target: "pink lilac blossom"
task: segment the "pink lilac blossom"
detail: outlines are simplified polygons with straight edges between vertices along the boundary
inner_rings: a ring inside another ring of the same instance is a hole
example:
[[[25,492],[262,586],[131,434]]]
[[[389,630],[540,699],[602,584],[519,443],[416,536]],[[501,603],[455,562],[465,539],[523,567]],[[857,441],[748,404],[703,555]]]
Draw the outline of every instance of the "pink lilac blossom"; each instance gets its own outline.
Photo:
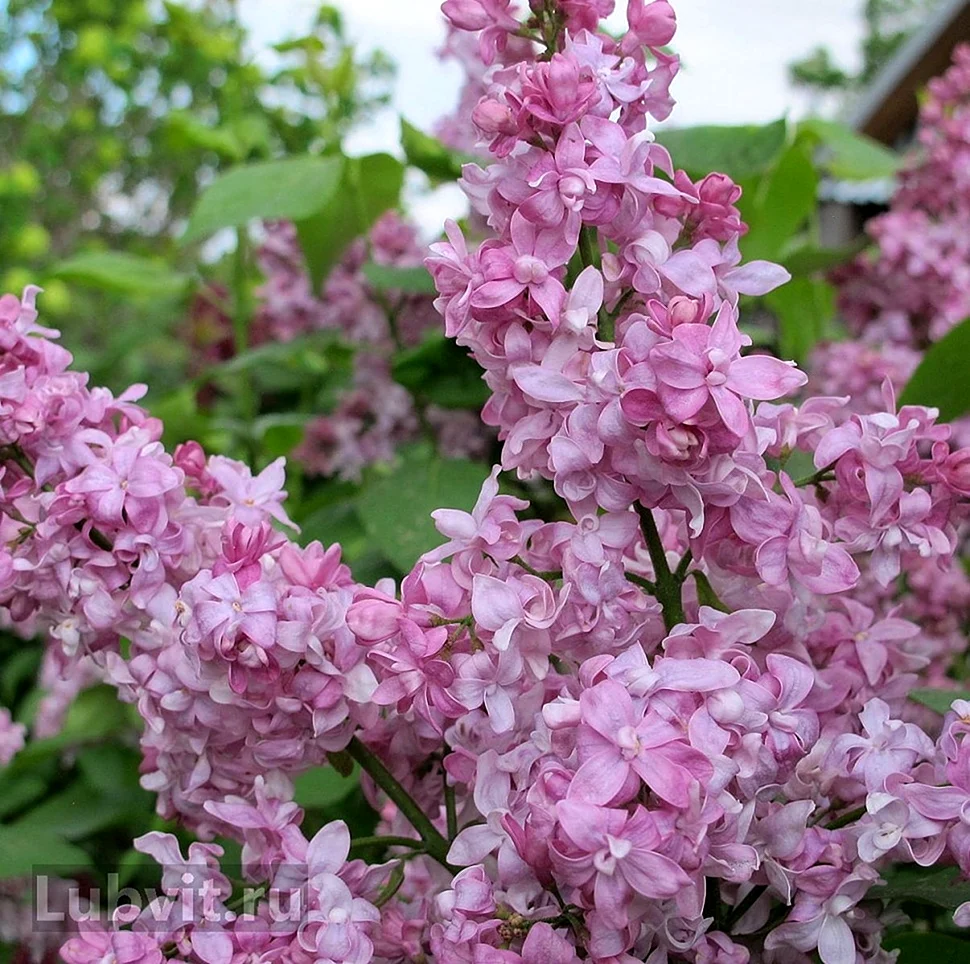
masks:
[[[872,415],[885,407],[885,384],[900,392],[917,366],[925,349],[970,314],[970,248],[964,227],[970,213],[970,47],[962,45],[954,51],[953,64],[944,75],[931,81],[921,105],[915,145],[909,154],[888,212],[869,221],[866,230],[875,246],[832,275],[837,286],[840,311],[856,340],[823,344],[812,353],[810,391],[847,397],[844,414]],[[902,598],[908,614],[935,643],[934,666],[923,671],[939,681],[949,655],[962,649],[962,626],[970,617],[966,599],[970,581],[962,564],[957,562],[941,573],[938,566],[914,565],[912,584],[924,587]],[[954,442],[965,446],[970,439],[970,422],[963,417],[952,424]],[[862,602],[875,588],[869,579],[858,595]],[[932,609],[924,591],[932,584]],[[940,609],[948,610],[947,618],[940,621]]]
[[[813,389],[823,394],[851,394],[853,406],[863,414],[881,408],[878,392],[885,377],[900,391],[918,361],[921,352],[970,315],[970,241],[964,228],[970,209],[970,45],[955,48],[952,66],[941,76],[931,80],[921,104],[915,144],[902,171],[888,211],[868,221],[866,231],[875,246],[833,273],[840,313],[861,344],[835,343],[820,346],[813,360]]]
[[[138,390],[115,399],[68,369],[70,357],[37,322],[32,296],[0,299],[1,601],[12,626],[93,661],[145,719],[143,784],[159,793],[159,808],[207,836],[220,831],[242,842],[246,877],[288,895],[283,926],[270,926],[272,901],[230,920],[220,847],[151,833],[135,842],[164,865],[162,907],[183,912],[93,923],[63,947],[66,964],[115,959],[240,964],[245,961],[466,964],[663,964],[667,961],[785,964],[887,962],[880,935],[904,911],[879,899],[881,874],[891,862],[970,864],[970,704],[957,699],[934,738],[910,717],[906,695],[922,677],[942,678],[953,650],[945,596],[968,492],[967,461],[933,411],[913,406],[842,416],[843,398],[784,401],[806,378],[790,363],[752,352],[737,325],[737,294],[769,291],[785,274],[767,263],[739,264],[737,190],[721,177],[695,186],[648,133],[647,119],[669,113],[671,5],[630,0],[623,37],[594,32],[608,2],[534,2],[523,22],[507,0],[449,0],[444,12],[491,66],[474,123],[496,159],[487,170],[470,165],[462,182],[492,234],[476,245],[452,224],[429,258],[447,330],[481,362],[491,394],[484,417],[498,429],[503,454],[471,512],[442,508],[433,517],[446,543],[422,556],[400,584],[355,585],[336,548],[298,547],[286,533],[278,469],[261,476],[188,443],[169,455],[158,442],[162,426],[137,405]],[[354,861],[348,827],[335,821],[307,840],[289,777],[347,752],[363,769],[362,789],[378,816],[385,863]],[[525,517],[530,504],[500,491],[500,469],[548,482],[561,500],[553,521]],[[814,473],[794,480],[793,453],[814,457]],[[912,618],[913,608],[935,612],[934,634]],[[534,39],[518,63],[500,59],[527,37]],[[896,575],[914,572],[911,604]],[[554,189],[563,205],[529,200]]]
[[[339,548],[299,547],[271,528],[270,521],[286,526],[282,464],[274,463],[256,476],[239,463],[217,455],[207,459],[194,442],[166,454],[159,440],[163,426],[134,402],[144,391],[135,387],[117,399],[69,369],[71,357],[36,320],[33,288],[22,299],[0,298],[0,338],[2,342],[0,419],[5,448],[0,524],[5,542],[0,593],[9,627],[26,635],[48,635],[51,641],[44,674],[51,691],[35,722],[35,733],[49,736],[76,689],[100,678],[116,685],[122,698],[136,704],[144,720],[142,783],[159,794],[159,811],[211,828],[202,804],[227,792],[250,793],[255,777],[275,768],[290,772],[325,760],[324,742],[339,749],[352,732],[346,695],[356,688],[359,703],[376,684],[342,618],[352,598],[350,575],[339,559]],[[3,725],[4,758],[15,753],[22,736],[20,725]],[[131,644],[127,658],[120,655],[122,636]],[[312,745],[302,738],[308,730],[319,738]],[[279,684],[290,694],[277,700]]]
[[[863,255],[835,276],[840,285],[840,309],[855,332],[877,329],[883,339],[923,348],[970,315],[970,244],[963,229],[970,209],[970,46],[962,45],[954,50],[952,66],[941,76],[930,81],[921,107],[915,146],[902,172],[888,212],[870,221],[866,228],[878,249]]]

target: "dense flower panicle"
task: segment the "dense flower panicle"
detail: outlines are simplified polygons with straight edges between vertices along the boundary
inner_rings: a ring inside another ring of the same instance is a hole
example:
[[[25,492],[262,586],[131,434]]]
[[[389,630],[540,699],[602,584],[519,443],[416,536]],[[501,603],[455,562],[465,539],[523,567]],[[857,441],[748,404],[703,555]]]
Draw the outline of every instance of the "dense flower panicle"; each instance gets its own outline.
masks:
[[[185,858],[174,835],[153,832],[136,839],[134,847],[157,861],[162,869],[162,895],[134,917],[120,908],[109,923],[94,918],[81,922],[78,934],[67,941],[60,953],[66,964],[90,964],[107,959],[161,963],[170,958],[202,964],[230,964],[243,960],[287,960],[306,964],[321,960],[337,964],[369,964],[373,959],[372,927],[381,914],[369,899],[377,896],[360,861],[346,862],[351,838],[344,822],[327,824],[308,842],[296,825],[303,813],[292,805],[286,816],[272,824],[265,805],[272,798],[261,797],[259,808],[239,803],[224,803],[223,820],[246,826],[249,835],[262,828],[266,863],[247,874],[249,880],[269,882],[278,900],[273,906],[265,902],[254,912],[235,913],[225,905],[233,889],[218,865],[224,849],[217,845],[191,844]]]
[[[38,735],[51,735],[77,690],[99,678],[115,683],[124,698],[136,703],[145,720],[143,784],[159,793],[159,809],[200,826],[208,820],[201,807],[205,800],[232,792],[250,794],[256,776],[275,768],[293,772],[324,760],[327,748],[340,748],[350,736],[348,692],[362,702],[375,684],[342,618],[352,596],[349,572],[339,561],[339,548],[296,547],[268,524],[291,525],[282,507],[283,462],[273,463],[258,474],[223,456],[204,457],[197,445],[183,446],[171,457],[160,444],[161,425],[133,402],[142,392],[137,388],[116,399],[69,370],[70,357],[36,321],[33,289],[21,301],[8,296],[0,301],[0,338],[3,344],[0,405],[3,441],[2,521],[4,548],[0,588],[9,626],[25,634],[47,633],[51,641],[43,680],[51,688],[34,724]],[[6,763],[23,741],[23,727],[3,716],[2,754]],[[127,659],[120,656],[122,636],[131,643]]]
[[[970,213],[970,62],[970,46],[961,45],[954,52],[952,65],[945,74],[931,81],[921,105],[915,145],[901,174],[888,212],[870,220],[865,228],[876,246],[832,275],[839,288],[839,308],[855,335],[863,335],[870,345],[883,346],[888,372],[898,388],[908,374],[907,364],[898,369],[904,349],[921,351],[970,315],[970,241],[964,228]],[[845,345],[824,346],[823,357],[833,355],[831,366],[845,349]]]
[[[888,212],[869,221],[866,229],[876,246],[833,274],[838,290],[840,311],[858,340],[818,345],[812,357],[810,391],[848,397],[843,416],[879,413],[885,406],[885,383],[900,392],[916,368],[925,349],[970,314],[970,249],[964,227],[970,211],[970,47],[960,46],[954,52],[954,63],[944,75],[931,81],[921,105],[915,145],[902,172]],[[927,643],[934,642],[933,665],[921,671],[936,680],[942,680],[949,657],[964,647],[962,625],[970,615],[967,607],[968,579],[964,567],[958,561],[941,572],[939,566],[910,565],[907,581],[910,590],[900,601],[910,618],[921,625]],[[952,444],[966,445],[970,439],[967,419],[959,419],[952,425]],[[955,479],[959,457],[944,454],[940,469]],[[886,595],[868,580],[858,596],[865,601],[872,591]]]
[[[897,406],[889,390],[875,412],[833,396],[786,402],[807,380],[793,364],[754,352],[738,325],[738,295],[766,293],[786,278],[776,265],[740,262],[738,188],[720,174],[693,183],[652,138],[646,120],[668,114],[673,13],[666,0],[628,2],[628,31],[618,39],[596,28],[613,4],[599,0],[533,0],[524,16],[507,0],[447,0],[452,46],[480,57],[473,121],[493,164],[466,166],[462,183],[489,235],[482,241],[451,224],[428,258],[446,331],[481,362],[491,394],[483,418],[498,429],[503,453],[470,512],[442,507],[433,516],[445,542],[422,557],[399,584],[355,585],[336,548],[292,542],[277,462],[258,472],[188,444],[167,455],[136,390],[115,399],[69,371],[70,357],[36,321],[32,295],[0,300],[1,601],[13,628],[49,635],[54,669],[102,673],[145,718],[143,784],[158,793],[160,810],[201,832],[240,839],[246,877],[287,895],[288,921],[270,927],[271,901],[236,918],[216,844],[194,843],[185,857],[172,836],[148,833],[135,844],[163,864],[163,900],[186,911],[161,927],[153,914],[87,925],[62,951],[68,964],[116,959],[238,964],[248,961],[476,964],[663,964],[667,961],[782,964],[886,962],[879,935],[895,914],[879,900],[881,871],[892,862],[953,862],[970,875],[970,705],[958,699],[933,739],[906,702],[917,680],[942,683],[955,651],[970,594],[953,564],[970,485],[970,458],[928,408]],[[347,826],[332,822],[307,841],[290,777],[347,751],[361,766],[388,860],[372,866],[353,859]],[[550,519],[530,518],[527,501],[500,491],[500,470],[548,482],[563,503]]]

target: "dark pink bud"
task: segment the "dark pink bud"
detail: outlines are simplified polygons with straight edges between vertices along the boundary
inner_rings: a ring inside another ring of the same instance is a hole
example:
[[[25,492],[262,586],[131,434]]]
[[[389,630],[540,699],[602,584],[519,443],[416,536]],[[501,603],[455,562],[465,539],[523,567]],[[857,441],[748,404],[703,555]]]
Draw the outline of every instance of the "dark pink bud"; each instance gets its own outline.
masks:
[[[481,99],[472,112],[472,122],[485,134],[514,134],[517,129],[511,111],[508,106],[492,98],[485,97]]]
[[[442,5],[441,9],[446,18],[458,29],[469,31],[476,31],[484,29],[491,24],[492,20],[477,0],[447,0]]]
[[[396,633],[398,628],[398,619],[402,612],[401,604],[392,600],[364,599],[354,603],[348,610],[346,620],[348,627],[361,642],[374,643],[387,639]]]
[[[667,0],[659,0],[645,5],[642,0],[630,0],[628,7],[628,20],[631,29],[642,44],[651,47],[661,47],[671,42],[676,30],[676,17],[673,9]]]
[[[964,448],[950,454],[943,464],[941,472],[947,484],[957,493],[966,496],[970,496],[970,449]]]

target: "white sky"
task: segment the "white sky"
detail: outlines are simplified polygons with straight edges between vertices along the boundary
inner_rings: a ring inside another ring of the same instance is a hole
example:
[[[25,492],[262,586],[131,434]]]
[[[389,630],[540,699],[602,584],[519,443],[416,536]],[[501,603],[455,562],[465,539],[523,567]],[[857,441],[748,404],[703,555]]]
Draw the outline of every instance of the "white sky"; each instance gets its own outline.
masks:
[[[685,63],[672,88],[678,104],[670,121],[674,124],[764,122],[804,110],[805,98],[791,91],[786,80],[786,64],[822,43],[832,48],[839,63],[854,67],[858,59],[861,0],[673,0],[680,24],[674,44]],[[395,151],[398,143],[398,113],[425,131],[455,104],[461,71],[453,64],[442,65],[434,55],[444,36],[439,0],[330,0],[343,12],[350,37],[362,48],[382,47],[398,65],[393,108],[353,135],[348,147],[352,154],[381,150]],[[305,32],[318,7],[318,0],[239,0],[239,9],[256,42],[268,45]],[[455,198],[446,196],[438,201],[438,210],[424,209],[418,214],[422,223],[441,223],[437,216],[454,212]],[[622,24],[626,0],[617,0],[618,18]]]

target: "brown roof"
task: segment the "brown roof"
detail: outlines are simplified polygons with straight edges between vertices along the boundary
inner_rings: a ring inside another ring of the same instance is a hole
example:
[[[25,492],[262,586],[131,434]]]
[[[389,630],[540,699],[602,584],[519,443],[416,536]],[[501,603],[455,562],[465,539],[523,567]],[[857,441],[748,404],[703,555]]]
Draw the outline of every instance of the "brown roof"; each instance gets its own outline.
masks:
[[[911,37],[878,75],[851,112],[849,120],[856,129],[890,146],[909,133],[915,125],[918,111],[917,95],[930,79],[943,73],[951,63],[953,50],[960,42],[970,42],[970,0],[950,0],[941,7],[919,31]]]

